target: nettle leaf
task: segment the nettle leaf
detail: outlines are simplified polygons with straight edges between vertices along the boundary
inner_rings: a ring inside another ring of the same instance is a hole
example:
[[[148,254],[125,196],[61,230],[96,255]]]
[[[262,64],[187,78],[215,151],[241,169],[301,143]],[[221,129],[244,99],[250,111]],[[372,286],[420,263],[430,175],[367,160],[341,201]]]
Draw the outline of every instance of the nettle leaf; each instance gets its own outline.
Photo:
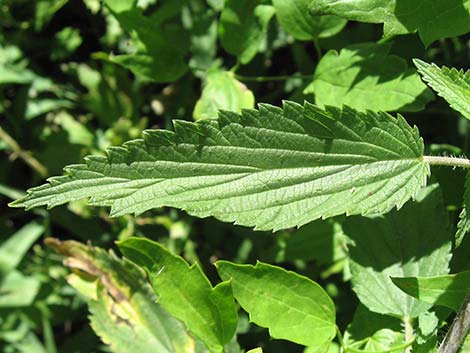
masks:
[[[184,45],[185,32],[172,33],[165,30],[165,15],[174,13],[171,11],[159,10],[162,16],[146,17],[138,7],[135,1],[105,0],[105,3],[119,22],[123,29],[130,33],[135,37],[138,49],[134,54],[110,55],[108,59],[125,67],[137,75],[153,81],[162,82],[169,82],[174,81],[181,77],[187,70],[187,66],[184,60],[188,45]],[[165,6],[179,6],[180,2],[169,3]]]
[[[252,92],[242,83],[234,78],[233,72],[213,70],[207,74],[206,81],[201,96],[197,102],[194,109],[193,116],[195,120],[211,118],[216,118],[219,110],[227,110],[239,112],[243,109],[254,108],[255,98]]]
[[[283,28],[295,38],[299,40],[310,40],[329,37],[335,35],[345,27],[347,20],[336,16],[311,16],[308,10],[308,6],[312,0],[273,0],[273,4],[275,9],[277,19]]]
[[[173,254],[157,243],[144,238],[130,238],[118,244],[120,249],[126,257],[145,269],[148,273],[152,286],[158,295],[158,303],[174,316],[184,322],[190,331],[196,335],[207,347],[212,352],[222,352],[225,344],[229,342],[235,334],[238,318],[231,287],[229,282],[222,282],[213,288],[209,281],[198,265],[189,266],[183,258]]]
[[[470,293],[470,271],[466,271],[455,274],[441,276],[427,277],[422,276],[418,277],[392,278],[393,283],[406,293],[418,299],[429,303],[448,307],[456,311],[458,311],[464,300],[466,295]]]
[[[386,37],[418,31],[419,36],[426,47],[436,40],[461,35],[470,31],[468,24],[470,20],[470,0],[464,0],[378,0],[374,1],[364,0],[312,0],[310,6],[310,10],[313,14],[336,15],[352,20],[371,23],[384,23],[384,36]]]
[[[421,190],[416,203],[408,203],[399,211],[393,211],[384,216],[377,216],[372,218],[356,217],[348,219],[344,224],[345,233],[351,238],[354,243],[350,248],[350,267],[352,275],[352,285],[361,302],[374,312],[400,317],[416,317],[430,308],[429,304],[418,301],[405,294],[393,285],[390,277],[431,276],[447,274],[451,253],[451,240],[447,214],[440,191],[435,184],[425,189]]]
[[[69,279],[69,283],[86,295],[91,314],[90,318],[93,329],[110,348],[113,352],[126,353],[133,351],[141,352],[182,353],[194,352],[195,341],[186,331],[181,323],[171,316],[156,303],[155,295],[146,281],[144,272],[128,261],[117,258],[112,252],[108,253],[102,249],[72,241],[64,241],[48,238],[45,243],[57,252],[66,256],[65,265],[77,271],[81,277],[74,274]]]
[[[336,316],[334,303],[323,289],[319,285],[308,278],[282,268],[259,262],[255,265],[241,265],[219,260],[216,264],[217,270],[222,279],[226,281],[230,280],[235,298],[245,311],[249,313],[251,321],[260,326],[268,328],[271,336],[278,339],[284,339],[307,346],[314,346],[320,348],[327,347],[336,334],[335,316]]]
[[[222,47],[229,53],[238,57],[239,61],[243,64],[250,62],[257,53],[263,40],[264,40],[267,30],[268,24],[274,13],[274,8],[269,5],[260,4],[256,1],[250,0],[227,0],[220,16],[219,35]]]
[[[348,105],[359,110],[389,111],[418,111],[424,109],[425,105],[433,99],[433,94],[421,81],[415,70],[409,67],[404,59],[394,55],[389,55],[390,44],[364,43],[343,48],[340,53],[330,50],[321,60],[316,68],[313,81],[304,92],[315,94],[315,101],[319,106],[332,105],[340,107],[344,105]]]
[[[454,68],[448,68],[444,66],[440,68],[433,63],[429,64],[423,61],[415,59],[413,61],[422,77],[424,81],[449,103],[451,107],[463,115],[465,118],[470,120],[470,102],[468,98],[468,93],[470,90],[470,71],[458,70]]]
[[[308,103],[304,106],[286,101],[282,109],[268,105],[260,105],[258,110],[246,110],[241,113],[221,112],[217,120],[204,120],[194,123],[175,121],[175,133],[164,130],[150,130],[145,132],[144,139],[128,142],[122,147],[109,149],[106,157],[92,156],[86,158],[86,165],[72,165],[66,168],[67,175],[49,179],[49,183],[29,190],[27,196],[12,203],[11,206],[31,208],[42,205],[51,207],[90,196],[90,205],[112,206],[111,215],[117,216],[129,213],[140,213],[156,207],[167,206],[181,208],[198,217],[214,216],[221,220],[265,230],[276,230],[306,224],[313,220],[341,214],[372,214],[389,212],[393,207],[400,207],[426,183],[430,165],[422,159],[423,143],[416,128],[411,128],[401,116],[396,119],[385,113],[361,113],[348,108],[341,110],[334,108],[323,110]]]
[[[470,230],[470,172],[467,171],[465,181],[464,202],[464,206],[459,216],[459,221],[457,227],[457,231],[455,237],[455,248],[459,247],[462,242],[464,237]]]

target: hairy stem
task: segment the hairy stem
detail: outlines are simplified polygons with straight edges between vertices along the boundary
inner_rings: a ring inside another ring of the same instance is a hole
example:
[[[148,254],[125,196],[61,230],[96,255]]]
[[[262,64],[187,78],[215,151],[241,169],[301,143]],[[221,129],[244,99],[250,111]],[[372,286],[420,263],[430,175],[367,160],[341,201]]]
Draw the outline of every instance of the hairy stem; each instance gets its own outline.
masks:
[[[23,150],[15,140],[0,126],[0,139],[4,141],[13,152],[15,154],[22,159],[33,169],[37,172],[43,177],[47,177],[48,173],[47,168],[43,165],[36,159],[27,152]]]
[[[456,353],[460,348],[470,330],[470,293],[468,293],[461,308],[454,320],[449,330],[439,348],[438,353]]]
[[[445,156],[423,156],[423,160],[431,165],[450,166],[455,167],[470,168],[470,160],[465,158],[461,158]]]
[[[413,342],[414,338],[414,333],[412,323],[410,318],[408,317],[404,317],[403,320],[405,335],[405,342]],[[405,353],[411,353],[412,349],[412,347],[411,345],[407,345],[405,349]]]

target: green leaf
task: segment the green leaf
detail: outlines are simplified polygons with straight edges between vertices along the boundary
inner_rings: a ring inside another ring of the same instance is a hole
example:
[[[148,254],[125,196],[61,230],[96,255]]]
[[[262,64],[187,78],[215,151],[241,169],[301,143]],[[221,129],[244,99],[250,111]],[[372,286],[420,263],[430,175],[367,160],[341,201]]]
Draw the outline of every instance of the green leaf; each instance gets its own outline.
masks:
[[[255,100],[253,93],[242,83],[235,79],[233,73],[225,71],[210,71],[207,76],[205,84],[201,96],[197,102],[194,109],[193,116],[195,120],[211,118],[216,118],[219,110],[229,110],[239,112],[243,109],[254,108]]]
[[[312,83],[305,91],[315,93],[315,103],[322,106],[329,105],[339,106],[348,105],[356,109],[363,110],[386,111],[418,111],[424,109],[425,105],[433,99],[433,93],[423,84],[413,68],[409,68],[405,60],[395,55],[389,55],[390,44],[364,43],[343,48],[339,54],[333,50],[329,51],[321,60],[317,66]]]
[[[13,308],[30,306],[33,302],[37,295],[41,286],[41,282],[36,278],[32,276],[26,276],[18,271],[14,270],[9,272],[2,278],[0,278],[0,308]]]
[[[269,328],[270,335],[274,338],[288,340],[302,345],[322,347],[329,343],[336,336],[335,313],[335,308],[334,304],[328,295],[319,285],[308,278],[282,268],[259,262],[255,266],[249,265],[239,265],[225,261],[218,261],[216,265],[218,272],[222,279],[226,281],[231,280],[234,296],[244,310],[250,314],[250,320],[260,326]]]
[[[113,352],[122,353],[136,352],[151,353],[155,352],[168,353],[187,353],[194,352],[195,342],[188,334],[181,323],[171,316],[156,303],[154,294],[146,281],[143,271],[130,262],[118,258],[112,253],[107,253],[102,249],[72,241],[64,241],[48,238],[45,243],[56,251],[66,256],[65,265],[82,273],[83,280],[94,283],[95,295],[88,297],[88,302],[91,313],[91,324],[94,330],[109,347]],[[69,283],[73,285],[79,284],[79,289],[83,289],[83,285],[75,279]],[[91,291],[88,285],[88,293]]]
[[[175,121],[175,133],[164,130],[150,130],[145,132],[144,139],[128,142],[122,147],[109,149],[107,157],[99,156],[86,157],[87,165],[73,165],[66,168],[67,176],[50,178],[48,184],[31,189],[26,197],[13,202],[11,206],[31,208],[42,205],[50,207],[91,196],[90,204],[112,207],[111,214],[117,216],[129,213],[140,213],[156,207],[167,206],[181,208],[198,217],[214,216],[221,220],[266,230],[286,228],[302,225],[316,219],[342,214],[372,214],[388,212],[394,207],[400,207],[424,185],[430,166],[422,160],[423,143],[416,128],[411,128],[401,116],[396,119],[385,113],[361,113],[348,108],[341,110],[332,107],[322,110],[308,103],[303,107],[293,102],[284,102],[284,109],[262,104],[258,110],[245,110],[241,115],[223,111],[217,120],[204,120],[194,123]]]
[[[254,349],[253,349],[247,352],[248,353],[263,353],[263,352],[262,348],[256,348]]]
[[[334,16],[311,16],[308,10],[308,6],[312,0],[273,0],[276,16],[282,27],[295,38],[299,40],[310,40],[329,37],[335,35],[343,29],[347,22],[347,20]]]
[[[220,16],[219,33],[219,37],[223,48],[229,53],[238,57],[239,61],[243,64],[250,62],[257,53],[266,34],[268,24],[274,13],[274,8],[269,5],[258,4],[256,0],[227,0]]]
[[[418,277],[392,278],[393,283],[406,293],[418,299],[431,304],[445,306],[454,310],[455,312],[459,310],[466,295],[466,294],[470,293],[470,271],[466,271],[455,274],[430,277]]]
[[[454,109],[463,115],[465,118],[470,120],[470,103],[468,98],[470,90],[470,71],[458,70],[454,68],[448,68],[444,66],[440,68],[433,63],[429,64],[423,61],[415,59],[413,61],[422,77],[425,82],[437,92],[439,96],[443,97],[449,104]]]
[[[0,245],[0,276],[16,268],[31,247],[44,232],[44,226],[35,222],[31,222],[24,226],[2,243]]]
[[[393,285],[390,277],[431,276],[447,274],[450,258],[451,245],[450,230],[447,215],[440,191],[436,184],[420,191],[416,203],[408,203],[399,211],[393,211],[383,217],[363,218],[357,217],[348,219],[344,225],[345,234],[350,236],[354,244],[350,249],[350,265],[352,276],[352,285],[361,302],[374,312],[400,317],[416,317],[430,308],[429,304],[418,301],[403,293]]]
[[[134,1],[110,0],[106,0],[105,3],[116,18],[124,30],[134,35],[138,49],[136,53],[130,54],[114,55],[110,55],[108,59],[121,65],[131,70],[134,74],[156,82],[171,82],[176,80],[182,76],[187,70],[187,66],[184,59],[187,49],[183,39],[185,33],[167,31],[164,22],[170,18],[164,16],[172,11],[166,12],[161,7],[159,12],[152,19],[143,15],[141,10],[137,8]],[[167,4],[167,7],[175,6],[178,10],[182,1],[175,1]],[[160,13],[164,15],[158,17]]]
[[[313,14],[324,14],[340,16],[352,20],[371,23],[384,23],[384,36],[386,37],[418,31],[419,36],[426,47],[436,40],[461,35],[470,31],[468,24],[470,20],[470,0],[464,0],[378,0],[374,1],[366,0],[313,0],[310,4],[310,9]]]
[[[225,344],[229,342],[235,333],[238,318],[232,293],[230,282],[222,282],[213,288],[201,269],[198,265],[189,266],[182,258],[171,253],[156,242],[141,238],[131,238],[117,244],[124,255],[147,271],[152,285],[158,296],[160,305],[177,318],[184,322],[190,331],[196,335],[207,347],[212,352],[222,352]]]

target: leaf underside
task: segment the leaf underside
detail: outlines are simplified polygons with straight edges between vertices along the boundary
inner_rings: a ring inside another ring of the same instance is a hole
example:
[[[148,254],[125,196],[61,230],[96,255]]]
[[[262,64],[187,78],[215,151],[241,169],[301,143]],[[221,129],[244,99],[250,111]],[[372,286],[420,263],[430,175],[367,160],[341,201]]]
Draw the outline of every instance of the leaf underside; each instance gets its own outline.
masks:
[[[244,110],[241,114],[222,111],[218,119],[195,122],[174,121],[175,132],[163,130],[149,130],[144,133],[144,139],[129,141],[122,146],[108,149],[107,156],[88,156],[85,164],[65,167],[66,175],[48,179],[49,183],[29,190],[27,196],[14,202],[12,206],[30,208],[43,205],[52,207],[79,199],[90,198],[89,203],[98,206],[110,206],[112,217],[131,213],[139,214],[152,208],[167,206],[184,209],[190,214],[200,217],[213,216],[221,220],[264,230],[275,230],[301,225],[316,219],[343,214],[367,214],[384,213],[395,207],[400,207],[426,183],[429,167],[422,159],[423,142],[416,127],[410,127],[401,115],[396,119],[385,113],[359,112],[347,107],[340,109],[329,107],[324,110],[308,103],[303,106],[292,102],[284,102],[283,109],[263,104],[256,110]]]

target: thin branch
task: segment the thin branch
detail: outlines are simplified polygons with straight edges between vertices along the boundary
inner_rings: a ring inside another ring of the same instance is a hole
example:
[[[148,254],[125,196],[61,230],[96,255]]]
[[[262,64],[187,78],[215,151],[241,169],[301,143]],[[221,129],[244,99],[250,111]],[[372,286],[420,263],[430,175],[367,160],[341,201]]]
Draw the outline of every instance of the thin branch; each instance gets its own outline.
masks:
[[[456,353],[460,348],[470,330],[470,294],[467,295],[461,308],[454,320],[449,330],[439,348],[438,353]]]
[[[305,80],[312,79],[313,75],[307,75],[297,74],[278,76],[245,76],[237,74],[235,74],[235,78],[236,78],[241,81],[252,82],[262,82],[281,81],[285,81],[294,78],[299,78],[303,80]]]
[[[15,140],[0,126],[0,139],[4,141],[13,152],[15,154],[22,159],[33,169],[44,178],[48,176],[47,168],[43,165],[29,153],[23,150]]]

